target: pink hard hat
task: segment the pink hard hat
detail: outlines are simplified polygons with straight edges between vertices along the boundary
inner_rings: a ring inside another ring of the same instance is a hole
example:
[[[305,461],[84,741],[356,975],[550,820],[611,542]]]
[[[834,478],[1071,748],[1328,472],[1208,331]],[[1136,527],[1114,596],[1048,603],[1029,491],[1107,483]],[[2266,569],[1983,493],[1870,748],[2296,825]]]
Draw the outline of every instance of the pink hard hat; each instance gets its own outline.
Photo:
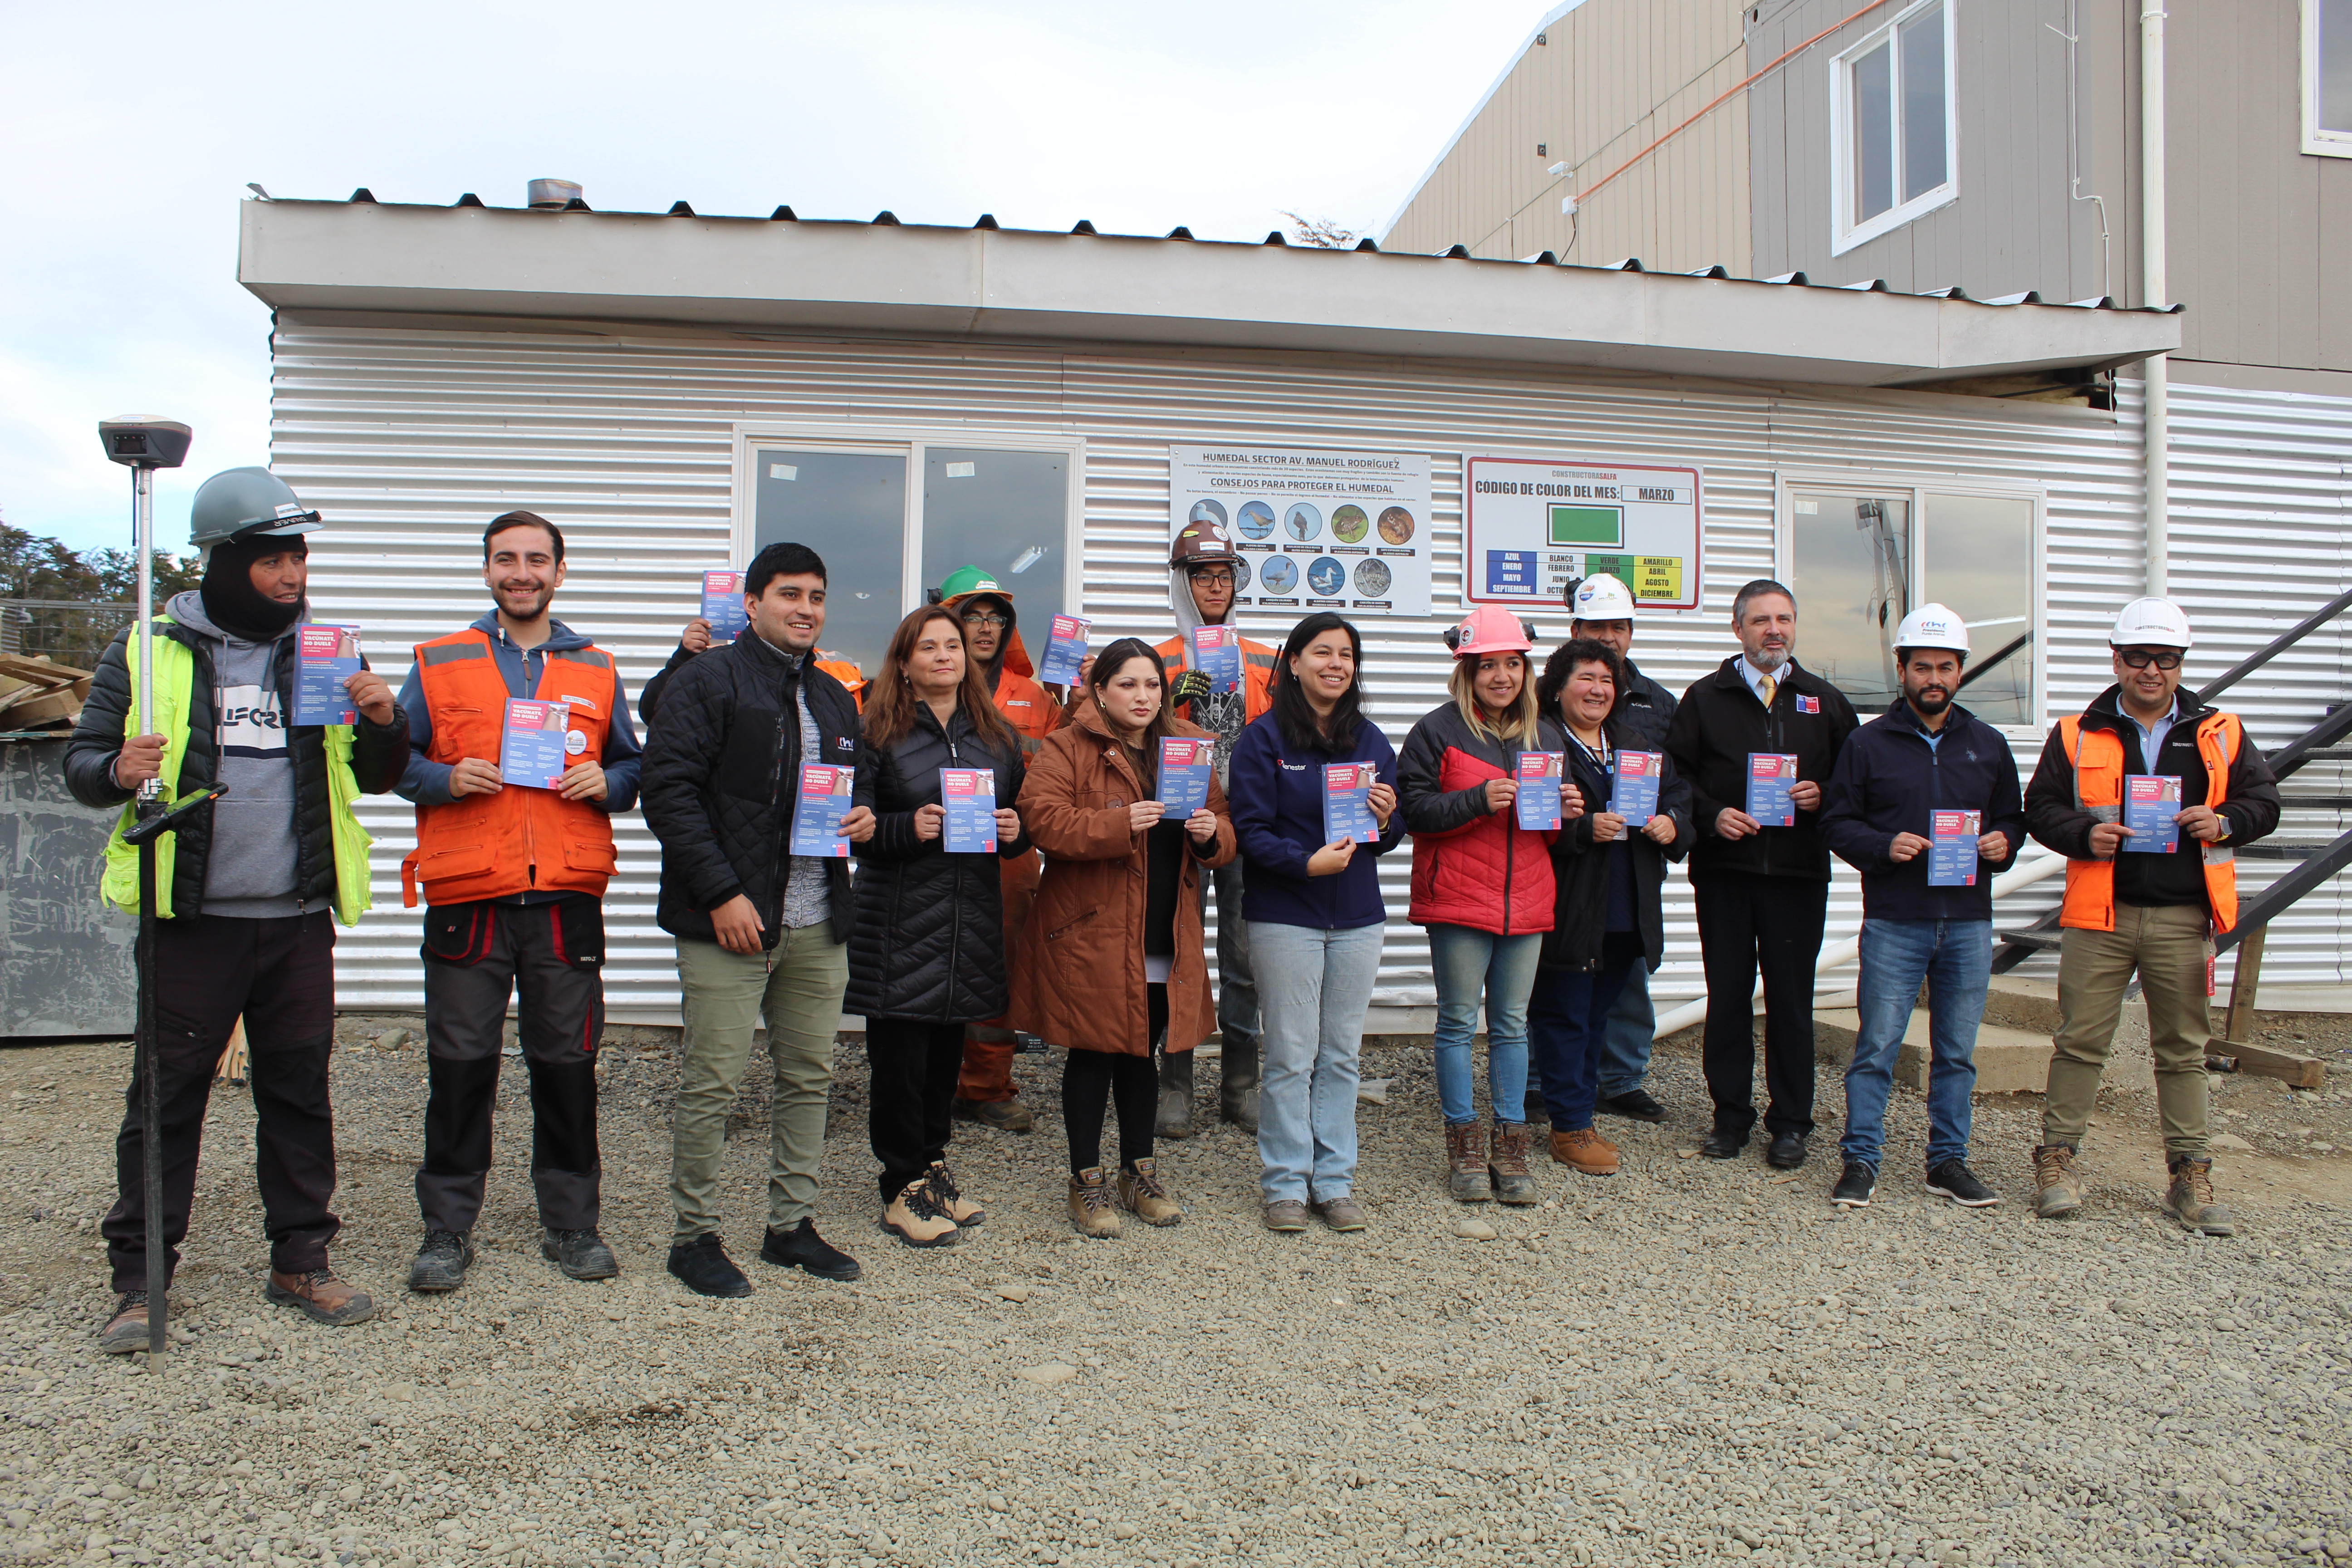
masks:
[[[1537,635],[1532,625],[1502,607],[1483,605],[1473,609],[1456,626],[1448,629],[1444,639],[1457,658],[1507,652],[1530,652]]]

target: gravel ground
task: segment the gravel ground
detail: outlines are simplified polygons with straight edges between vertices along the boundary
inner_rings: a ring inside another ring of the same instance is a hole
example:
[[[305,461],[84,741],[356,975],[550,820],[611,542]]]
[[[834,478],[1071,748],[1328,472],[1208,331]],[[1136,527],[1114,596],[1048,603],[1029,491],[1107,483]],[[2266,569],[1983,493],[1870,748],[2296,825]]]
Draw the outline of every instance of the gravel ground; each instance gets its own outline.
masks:
[[[263,1301],[247,1095],[219,1094],[163,1378],[93,1351],[107,1300],[97,1240],[126,1051],[110,1044],[0,1052],[0,1552],[41,1562],[705,1564],[877,1559],[900,1563],[1654,1563],[1726,1558],[1780,1563],[2313,1563],[2351,1555],[2352,1077],[2308,1097],[2260,1079],[2215,1080],[2248,1149],[2221,1156],[2221,1184],[2244,1222],[2234,1240],[2190,1239],[2159,1216],[2153,1107],[2140,1091],[2113,1093],[2088,1150],[2093,1203],[2078,1221],[2039,1225],[2027,1216],[2035,1100],[1979,1105],[1979,1168],[2008,1201],[1976,1213],[1926,1199],[1917,1172],[1922,1102],[1899,1092],[1878,1202],[1848,1216],[1829,1208],[1838,1081],[1824,1070],[1816,1159],[1797,1175],[1684,1157],[1704,1126],[1695,1052],[1669,1041],[1653,1083],[1674,1120],[1622,1132],[1627,1170],[1605,1182],[1545,1167],[1542,1207],[1479,1212],[1494,1240],[1455,1235],[1425,1050],[1373,1049],[1367,1076],[1394,1078],[1386,1104],[1363,1106],[1365,1234],[1273,1237],[1256,1223],[1254,1148],[1226,1129],[1160,1151],[1191,1216],[1178,1228],[1081,1243],[1063,1221],[1059,1125],[1039,1088],[1040,1131],[1022,1139],[961,1129],[952,1158],[992,1218],[955,1248],[916,1254],[874,1230],[860,1052],[844,1047],[820,1225],[866,1262],[863,1284],[835,1287],[754,1263],[764,1112],[750,1106],[729,1152],[730,1240],[758,1288],[748,1301],[702,1302],[663,1274],[670,1057],[653,1032],[623,1031],[605,1054],[606,1228],[625,1272],[601,1287],[565,1282],[537,1257],[525,1175],[529,1114],[513,1073],[475,1276],[453,1299],[412,1299],[397,1289],[418,1233],[410,1190],[423,1094],[421,1051],[365,1043],[383,1021],[349,1020],[337,1064],[346,1228],[336,1261],[385,1306],[378,1322],[330,1331]]]

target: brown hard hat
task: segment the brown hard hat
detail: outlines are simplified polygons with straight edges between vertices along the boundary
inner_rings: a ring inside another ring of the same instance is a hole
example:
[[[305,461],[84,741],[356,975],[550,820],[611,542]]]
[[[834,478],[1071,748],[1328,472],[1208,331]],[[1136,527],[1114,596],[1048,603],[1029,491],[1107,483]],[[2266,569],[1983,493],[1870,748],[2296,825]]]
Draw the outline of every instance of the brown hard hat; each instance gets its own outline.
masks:
[[[1223,522],[1202,519],[1187,521],[1177,534],[1171,545],[1169,565],[1171,572],[1213,562],[1232,562],[1239,558]]]

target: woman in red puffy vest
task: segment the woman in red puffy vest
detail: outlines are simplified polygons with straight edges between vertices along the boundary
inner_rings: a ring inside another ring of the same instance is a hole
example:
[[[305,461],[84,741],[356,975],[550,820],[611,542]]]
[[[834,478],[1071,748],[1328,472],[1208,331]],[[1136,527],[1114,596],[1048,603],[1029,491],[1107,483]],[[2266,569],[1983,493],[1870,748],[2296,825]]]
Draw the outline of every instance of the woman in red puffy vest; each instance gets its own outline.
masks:
[[[1435,1067],[1445,1127],[1450,1190],[1459,1201],[1532,1204],[1538,1194],[1526,1161],[1527,1009],[1544,934],[1553,927],[1554,882],[1549,850],[1553,833],[1521,828],[1516,808],[1518,753],[1565,751],[1559,725],[1538,712],[1529,663],[1533,629],[1506,610],[1480,606],[1447,635],[1456,658],[1449,685],[1452,700],[1417,722],[1399,755],[1397,791],[1406,826],[1414,838],[1410,918],[1427,931],[1436,989]],[[1473,1043],[1483,1002],[1489,1041],[1489,1095],[1494,1122],[1492,1144],[1475,1110]],[[1564,788],[1563,813],[1581,809]]]

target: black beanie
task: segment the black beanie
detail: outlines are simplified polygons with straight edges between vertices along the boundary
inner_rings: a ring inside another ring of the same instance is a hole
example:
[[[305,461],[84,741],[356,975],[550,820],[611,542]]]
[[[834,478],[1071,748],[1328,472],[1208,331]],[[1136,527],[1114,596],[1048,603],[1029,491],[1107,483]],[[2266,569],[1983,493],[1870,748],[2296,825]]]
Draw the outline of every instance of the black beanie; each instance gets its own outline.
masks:
[[[267,597],[253,586],[250,572],[253,563],[265,556],[292,549],[307,554],[307,545],[298,537],[250,535],[214,544],[199,587],[205,613],[215,625],[239,641],[262,645],[278,639],[301,616],[307,599],[286,605]]]

